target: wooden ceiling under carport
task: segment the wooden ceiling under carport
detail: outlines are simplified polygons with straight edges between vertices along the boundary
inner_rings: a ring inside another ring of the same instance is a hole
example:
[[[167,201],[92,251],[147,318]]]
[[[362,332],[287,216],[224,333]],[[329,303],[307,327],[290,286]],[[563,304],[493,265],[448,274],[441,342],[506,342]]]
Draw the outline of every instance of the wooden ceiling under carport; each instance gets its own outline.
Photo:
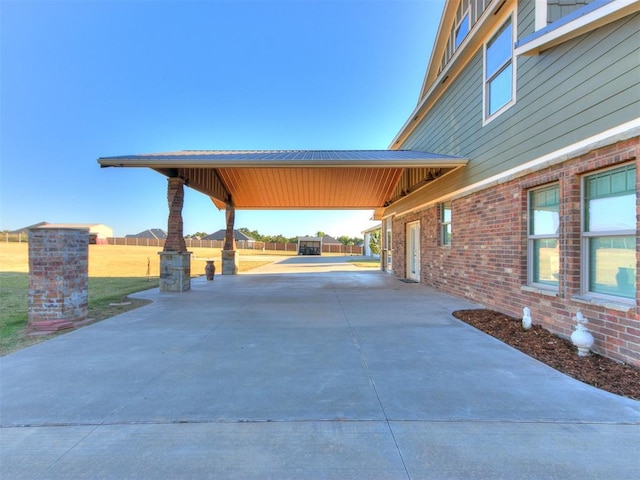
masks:
[[[236,209],[380,209],[451,170],[466,165],[467,159],[440,155],[420,151],[398,150],[371,150],[319,151],[297,150],[293,151],[187,151],[100,158],[97,162],[103,167],[149,167],[169,177],[180,176],[189,187],[209,196],[219,209],[224,209],[230,201]]]

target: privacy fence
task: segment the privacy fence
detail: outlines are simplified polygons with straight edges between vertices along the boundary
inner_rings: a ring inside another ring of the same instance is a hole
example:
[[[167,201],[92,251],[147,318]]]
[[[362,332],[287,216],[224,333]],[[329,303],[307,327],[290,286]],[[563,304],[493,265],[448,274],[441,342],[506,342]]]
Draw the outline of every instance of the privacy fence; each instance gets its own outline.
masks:
[[[282,243],[268,242],[248,241],[238,240],[236,243],[238,249],[262,251],[272,251],[297,252],[297,243]],[[153,246],[161,248],[164,246],[164,240],[161,239],[121,237],[111,237],[106,239],[109,245],[148,246]],[[351,246],[340,244],[323,244],[322,249],[322,253],[329,253],[349,255],[363,255],[363,246]],[[205,240],[185,239],[186,246],[189,248],[208,248],[221,249],[223,246],[223,241],[217,240]],[[0,237],[0,241],[9,242],[28,242],[28,234],[12,234],[3,232]]]
[[[297,243],[286,243],[264,242],[237,240],[236,247],[243,250],[270,251],[297,252]],[[164,246],[164,239],[130,238],[114,237],[108,239],[108,244],[113,245],[148,246],[155,246],[160,248]],[[340,244],[324,244],[322,247],[322,253],[332,253],[348,255],[363,255],[363,248],[360,246],[352,246]],[[205,240],[185,239],[187,248],[205,248],[222,249],[224,242],[220,240]]]

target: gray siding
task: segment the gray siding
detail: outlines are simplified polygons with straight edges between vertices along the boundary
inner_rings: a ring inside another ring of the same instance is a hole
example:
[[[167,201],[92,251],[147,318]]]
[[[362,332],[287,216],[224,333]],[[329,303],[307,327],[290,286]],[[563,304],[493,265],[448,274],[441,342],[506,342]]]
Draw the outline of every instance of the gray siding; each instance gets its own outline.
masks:
[[[633,15],[572,40],[533,57],[518,58],[516,104],[487,125],[482,126],[482,50],[478,51],[464,72],[453,81],[448,90],[400,148],[425,150],[444,154],[458,155],[470,158],[469,165],[424,189],[420,201],[424,202],[487,178],[638,117],[640,110],[640,32],[640,15]],[[519,39],[533,31],[533,8],[526,8],[534,2],[521,2],[525,8],[519,12]]]
[[[591,3],[594,0],[548,0],[547,19],[548,23],[554,22],[587,4]]]

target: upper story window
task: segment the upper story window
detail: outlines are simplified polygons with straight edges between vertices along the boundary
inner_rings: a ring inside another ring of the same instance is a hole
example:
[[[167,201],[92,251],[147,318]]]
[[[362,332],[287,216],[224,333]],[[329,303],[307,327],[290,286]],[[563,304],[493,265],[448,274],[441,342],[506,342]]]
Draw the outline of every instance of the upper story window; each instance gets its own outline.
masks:
[[[455,30],[455,49],[459,46],[465,38],[469,32],[469,13],[467,12],[462,19],[458,24]]]
[[[631,164],[626,166],[608,170],[585,177],[583,188],[583,224],[582,235],[583,269],[582,273],[583,291],[602,295],[635,299],[636,291],[636,190],[636,166]]]
[[[452,25],[447,42],[439,68],[440,72],[444,69],[447,64],[457,51],[459,47],[468,35],[474,25],[482,14],[485,8],[485,3],[490,3],[490,0],[476,2],[472,5],[471,0],[460,0],[455,12],[455,16],[452,20]]]
[[[556,184],[542,188],[529,191],[528,238],[528,283],[557,288],[559,284],[559,186]]]
[[[510,17],[500,28],[485,46],[484,67],[484,86],[485,120],[489,119],[512,104],[515,97],[514,93],[513,34],[512,18]]]

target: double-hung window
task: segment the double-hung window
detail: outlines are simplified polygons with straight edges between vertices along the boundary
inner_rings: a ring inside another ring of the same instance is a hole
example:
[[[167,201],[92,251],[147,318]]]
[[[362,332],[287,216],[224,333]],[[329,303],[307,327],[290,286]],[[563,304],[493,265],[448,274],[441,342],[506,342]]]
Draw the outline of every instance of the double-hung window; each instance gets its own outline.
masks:
[[[631,164],[626,166],[604,171],[585,177],[583,187],[583,218],[582,241],[583,263],[582,288],[585,293],[618,297],[625,299],[635,299],[636,293],[636,176],[636,166]]]
[[[557,184],[530,191],[528,205],[528,280],[530,284],[535,284],[549,288],[557,288],[559,283],[559,186]]]
[[[513,38],[513,31],[512,18],[510,17],[490,40],[486,45],[485,51],[484,86],[484,98],[485,110],[484,117],[486,121],[511,104],[515,97],[514,93]]]
[[[440,213],[441,235],[441,245],[446,246],[450,246],[452,239],[452,214],[451,203],[447,202],[440,205]]]

